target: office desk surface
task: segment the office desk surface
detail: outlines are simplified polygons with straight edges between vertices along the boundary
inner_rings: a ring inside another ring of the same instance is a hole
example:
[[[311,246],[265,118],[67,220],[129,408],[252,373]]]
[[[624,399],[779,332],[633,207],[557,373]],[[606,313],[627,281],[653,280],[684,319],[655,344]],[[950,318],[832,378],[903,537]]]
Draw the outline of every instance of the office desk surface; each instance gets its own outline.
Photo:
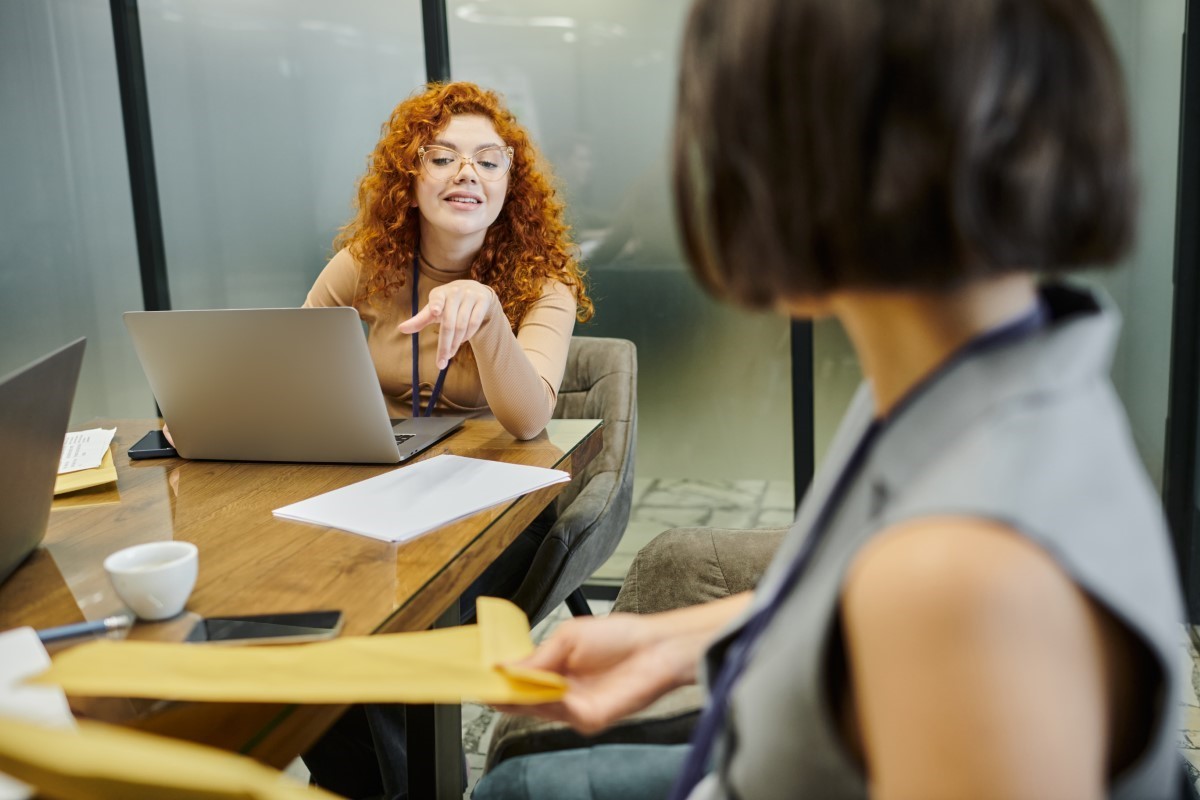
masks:
[[[343,531],[275,518],[271,510],[403,466],[282,464],[162,459],[130,462],[125,452],[147,429],[160,427],[155,420],[95,422],[87,427],[118,427],[113,447],[119,482],[55,500],[44,544],[0,588],[0,630],[26,625],[39,628],[101,618],[124,609],[104,575],[102,560],[112,551],[143,542],[177,538],[199,545],[199,579],[183,616],[163,623],[138,623],[130,636],[179,641],[199,616],[335,609],[345,612],[343,636],[427,629],[565,486],[555,485],[468,517],[406,543],[387,543]],[[232,749],[281,767],[306,747],[337,714],[336,708],[265,705],[153,703],[137,701],[72,699],[77,713]],[[446,453],[561,469],[577,476],[602,446],[600,420],[555,420],[534,440],[519,442],[492,420],[468,420],[462,429],[416,459]]]

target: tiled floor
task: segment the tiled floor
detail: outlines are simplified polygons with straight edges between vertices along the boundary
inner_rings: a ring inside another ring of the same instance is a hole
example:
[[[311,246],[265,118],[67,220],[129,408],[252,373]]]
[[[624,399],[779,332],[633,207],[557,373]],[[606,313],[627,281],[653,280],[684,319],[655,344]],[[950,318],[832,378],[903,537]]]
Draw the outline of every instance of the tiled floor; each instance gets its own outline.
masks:
[[[1181,635],[1181,657],[1187,665],[1190,679],[1185,686],[1182,701],[1181,738],[1180,747],[1188,763],[1193,783],[1200,790],[1200,656],[1190,637],[1184,631]]]

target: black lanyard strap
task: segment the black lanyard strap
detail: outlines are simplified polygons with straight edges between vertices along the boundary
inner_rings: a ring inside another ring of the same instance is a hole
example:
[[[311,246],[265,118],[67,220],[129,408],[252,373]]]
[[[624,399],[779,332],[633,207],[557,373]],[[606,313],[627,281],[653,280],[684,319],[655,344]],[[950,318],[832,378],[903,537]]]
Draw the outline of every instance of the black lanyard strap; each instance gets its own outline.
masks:
[[[412,417],[430,416],[440,396],[449,365],[441,370],[436,381],[426,408],[422,412],[419,396],[420,377],[419,368],[419,332],[415,332],[411,335],[412,341]],[[416,316],[419,311],[419,270],[418,256],[414,255],[412,267],[412,316]]]

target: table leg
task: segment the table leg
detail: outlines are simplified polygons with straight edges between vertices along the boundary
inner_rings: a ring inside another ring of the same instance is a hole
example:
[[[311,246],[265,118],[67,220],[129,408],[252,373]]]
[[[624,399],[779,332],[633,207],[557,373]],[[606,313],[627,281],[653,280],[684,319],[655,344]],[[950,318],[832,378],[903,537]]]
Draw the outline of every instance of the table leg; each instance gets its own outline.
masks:
[[[464,792],[464,755],[462,740],[460,705],[439,704],[435,705],[406,705],[409,798],[436,798],[440,800],[461,800]],[[434,628],[452,627],[460,624],[457,598],[450,607],[434,624]]]

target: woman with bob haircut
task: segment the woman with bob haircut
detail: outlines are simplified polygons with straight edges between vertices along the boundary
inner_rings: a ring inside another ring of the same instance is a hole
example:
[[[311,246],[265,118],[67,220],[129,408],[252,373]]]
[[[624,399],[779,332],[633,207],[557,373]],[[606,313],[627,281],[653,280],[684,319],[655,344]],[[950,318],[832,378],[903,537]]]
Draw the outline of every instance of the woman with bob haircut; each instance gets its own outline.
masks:
[[[392,418],[428,414],[433,410],[472,415],[489,411],[517,439],[531,439],[544,429],[555,407],[575,321],[587,321],[594,313],[550,176],[529,136],[496,94],[470,83],[433,84],[398,104],[385,125],[358,187],[355,216],[334,240],[337,251],[308,294],[305,307],[352,306],[365,323],[369,350]],[[304,758],[317,784],[347,796],[402,796],[407,776],[403,716],[400,706],[353,707]],[[464,619],[472,619],[477,595],[509,596],[519,588],[552,521],[540,516],[459,599]]]
[[[1122,79],[1111,43],[1091,0],[698,0],[685,32],[676,125],[676,205],[690,261],[702,283],[718,297],[803,319],[834,315],[849,334],[865,376],[787,536],[755,592],[657,615],[619,615],[564,623],[523,665],[564,674],[569,686],[561,702],[516,711],[568,722],[585,733],[597,732],[679,685],[705,679],[711,694],[689,746],[607,746],[505,760],[479,784],[474,800],[527,797],[718,798],[1113,798],[1145,800],[1183,796],[1177,737],[1179,591],[1159,499],[1140,463],[1108,371],[1120,321],[1105,301],[1059,276],[1121,258],[1133,235],[1135,192]]]

